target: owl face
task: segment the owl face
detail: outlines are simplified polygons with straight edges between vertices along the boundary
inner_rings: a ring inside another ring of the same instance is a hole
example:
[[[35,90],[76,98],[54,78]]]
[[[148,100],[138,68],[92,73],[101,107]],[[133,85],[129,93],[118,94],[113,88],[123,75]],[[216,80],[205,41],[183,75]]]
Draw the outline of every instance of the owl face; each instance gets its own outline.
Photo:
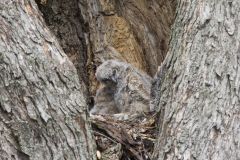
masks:
[[[101,65],[98,67],[95,75],[98,81],[105,83],[107,83],[112,82],[117,83],[117,79],[119,78],[121,64],[123,62],[119,62],[115,60],[110,60],[106,61]]]

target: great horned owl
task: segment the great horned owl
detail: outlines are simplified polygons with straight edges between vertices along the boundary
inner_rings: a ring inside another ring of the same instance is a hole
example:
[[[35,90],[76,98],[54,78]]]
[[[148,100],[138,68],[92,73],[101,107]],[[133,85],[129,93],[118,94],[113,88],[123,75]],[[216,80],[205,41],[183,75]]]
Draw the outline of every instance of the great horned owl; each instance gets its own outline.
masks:
[[[93,110],[98,110],[99,114],[103,113],[102,109],[106,111],[105,107],[108,108],[113,106],[107,105],[109,104],[109,93],[113,94],[112,95],[112,100],[111,104],[114,104],[118,113],[134,113],[138,112],[149,111],[150,90],[152,78],[146,74],[140,71],[131,65],[127,63],[116,60],[108,60],[98,67],[96,73],[96,77],[98,81],[105,85],[107,89],[111,89],[111,91],[103,90],[99,89],[95,99],[95,105]],[[105,96],[108,95],[106,98],[105,97],[107,103],[103,106],[103,101],[100,102],[99,99],[104,99],[103,97],[100,98],[99,96]],[[109,92],[107,94],[101,92]],[[109,112],[104,114],[110,114]],[[99,102],[101,105],[98,105]],[[101,109],[98,107],[101,106]],[[95,108],[97,107],[100,109]]]

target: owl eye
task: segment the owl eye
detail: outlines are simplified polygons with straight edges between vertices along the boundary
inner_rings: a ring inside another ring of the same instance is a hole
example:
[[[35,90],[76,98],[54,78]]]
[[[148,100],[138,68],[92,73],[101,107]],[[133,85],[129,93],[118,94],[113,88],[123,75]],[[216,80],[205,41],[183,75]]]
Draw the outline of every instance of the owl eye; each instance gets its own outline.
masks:
[[[112,74],[115,75],[116,75],[119,70],[119,68],[115,67],[113,68],[112,69]]]
[[[116,75],[117,71],[116,69],[113,69],[113,73],[112,73],[114,77]]]

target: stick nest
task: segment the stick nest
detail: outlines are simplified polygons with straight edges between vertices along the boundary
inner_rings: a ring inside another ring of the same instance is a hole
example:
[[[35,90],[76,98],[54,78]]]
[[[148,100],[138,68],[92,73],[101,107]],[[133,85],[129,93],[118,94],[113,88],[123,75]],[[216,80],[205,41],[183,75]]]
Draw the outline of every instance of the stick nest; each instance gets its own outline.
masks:
[[[133,115],[125,120],[120,120],[112,115],[92,115],[90,120],[92,124],[95,138],[97,145],[97,155],[98,159],[107,160],[150,160],[156,138],[157,133],[156,132],[156,114],[150,113],[144,113],[146,114]]]

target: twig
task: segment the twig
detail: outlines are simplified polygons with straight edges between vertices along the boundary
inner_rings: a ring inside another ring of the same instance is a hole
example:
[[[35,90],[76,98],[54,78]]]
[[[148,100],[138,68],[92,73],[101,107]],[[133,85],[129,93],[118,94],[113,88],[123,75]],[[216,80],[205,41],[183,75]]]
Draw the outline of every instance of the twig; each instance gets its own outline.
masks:
[[[118,142],[107,136],[99,132],[95,131],[92,131],[95,133],[104,137],[108,139],[114,143],[116,143],[117,145]]]

